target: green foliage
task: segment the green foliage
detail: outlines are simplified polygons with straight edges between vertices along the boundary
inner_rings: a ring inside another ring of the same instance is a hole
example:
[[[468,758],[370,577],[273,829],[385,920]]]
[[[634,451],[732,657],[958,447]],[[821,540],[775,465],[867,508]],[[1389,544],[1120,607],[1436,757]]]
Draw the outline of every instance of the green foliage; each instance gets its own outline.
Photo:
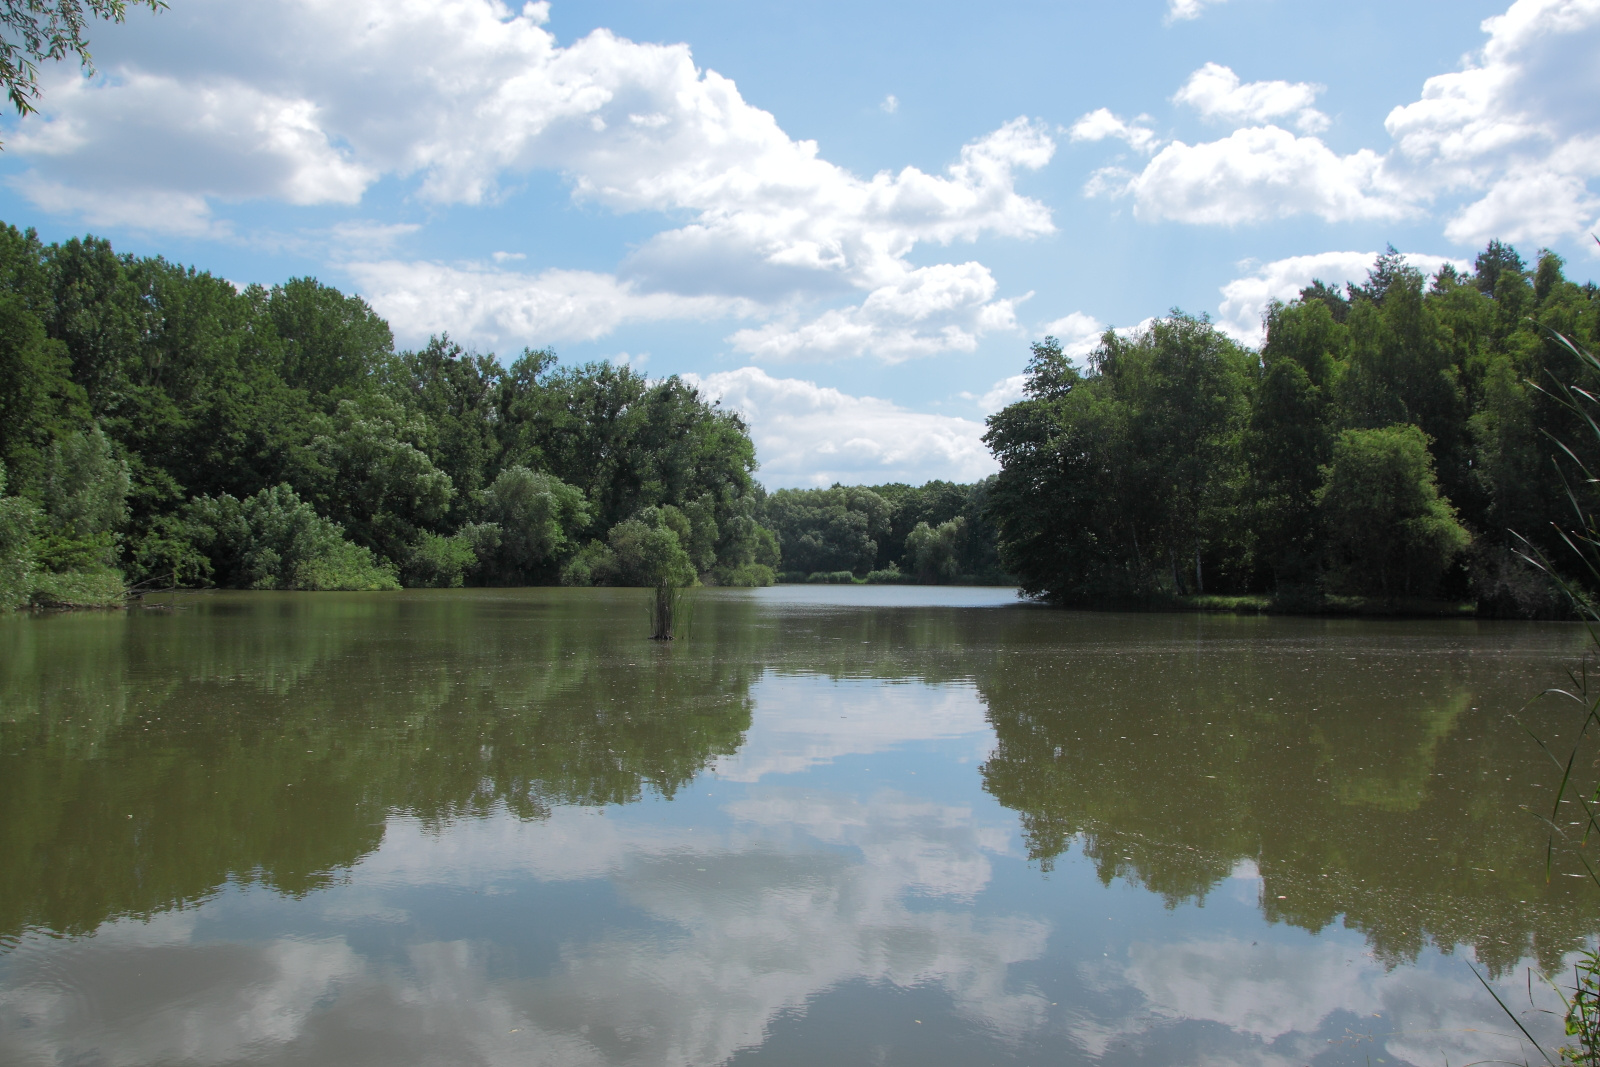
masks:
[[[767,498],[767,516],[780,542],[784,569],[808,572],[845,570],[862,573],[872,568],[878,556],[878,538],[889,532],[890,504],[876,492],[862,487],[836,487],[816,490],[778,490]]]
[[[479,563],[474,537],[465,533],[448,536],[425,532],[413,548],[402,575],[406,587],[435,588],[457,588],[464,584],[464,576]]]
[[[572,586],[595,586],[616,584],[619,568],[617,557],[609,545],[599,540],[590,540],[564,566],[561,573],[561,584]]]
[[[827,572],[813,572],[806,576],[805,581],[811,584],[855,584],[858,580],[851,571],[845,570]]]
[[[46,247],[31,233],[0,225],[0,456],[14,492],[40,503],[55,497],[45,483],[52,450],[99,431],[126,475],[126,518],[89,533],[54,518],[36,531],[31,557],[55,573],[113,564],[151,587],[204,581],[216,565],[223,585],[242,581],[224,543],[190,522],[189,505],[202,499],[244,502],[282,486],[369,555],[371,566],[421,585],[538,583],[556,581],[581,542],[605,541],[611,528],[649,508],[659,508],[696,573],[758,583],[779,561],[778,543],[766,523],[752,445],[743,422],[679,379],[651,380],[629,368],[600,364],[558,369],[553,353],[527,351],[509,367],[438,336],[416,351],[395,353],[390,327],[361,300],[307,277],[241,291],[204,271],[118,253],[93,236]],[[309,556],[299,577],[265,564],[257,577],[277,585],[371,584],[360,557],[335,566],[327,553]],[[615,582],[618,568],[597,556],[572,571],[571,580]]]
[[[1560,1050],[1563,1062],[1578,1067],[1600,1067],[1600,956],[1591,950],[1580,953],[1574,965],[1573,980],[1567,1000],[1568,1009],[1564,1027],[1566,1035],[1577,1039],[1575,1043]]]
[[[1317,501],[1327,538],[1330,592],[1361,595],[1432,595],[1445,572],[1470,541],[1448,501],[1439,494],[1425,435],[1415,426],[1399,425],[1376,430],[1345,430],[1337,440]]]
[[[5,495],[6,477],[4,468],[0,465],[0,612],[25,605],[30,594],[36,565],[33,551],[34,533],[41,520],[40,509],[32,501],[21,497]]]
[[[385,396],[371,395],[360,401],[342,400],[332,416],[317,420],[318,432],[306,449],[311,458],[302,480],[313,487],[307,495],[321,513],[343,526],[353,541],[389,558],[402,558],[421,531],[432,529],[442,522],[455,491],[449,476],[435,466],[422,447],[427,435],[426,421]]]
[[[309,277],[292,279],[271,289],[266,302],[266,313],[280,343],[278,359],[282,379],[290,388],[301,390],[329,411],[341,400],[358,398],[366,389],[369,379],[383,370],[392,357],[393,337],[388,325],[360,297],[348,296]]]
[[[966,526],[964,518],[958,517],[933,528],[921,521],[906,539],[906,554],[918,579],[925,583],[948,583],[960,575],[960,547],[966,536]]]
[[[502,380],[498,425],[505,461],[548,472],[585,492],[592,513],[591,535],[602,534],[647,506],[671,505],[684,510],[709,507],[710,525],[703,518],[695,520],[714,544],[733,515],[749,515],[757,489],[751,476],[756,466],[754,450],[741,417],[703,399],[697,389],[675,377],[652,381],[630,367],[599,364],[557,369],[549,351],[525,351]],[[705,562],[704,546],[690,543],[698,565]]]
[[[34,575],[28,601],[33,607],[55,609],[88,609],[121,607],[125,602],[127,590],[123,576],[117,571],[102,566],[59,572],[40,572]]]
[[[608,542],[616,562],[616,584],[628,586],[679,587],[695,584],[696,576],[692,560],[682,546],[681,530],[688,530],[688,522],[676,508],[645,508],[639,516],[616,524],[608,534]]]
[[[11,471],[14,480],[27,481],[37,477],[44,455],[53,440],[85,424],[88,412],[83,389],[71,380],[71,363],[66,345],[47,336],[44,323],[30,310],[22,294],[0,292],[0,461]],[[4,236],[16,237],[12,230]]]
[[[776,579],[776,574],[770,566],[758,563],[743,563],[735,566],[717,569],[714,575],[717,584],[725,586],[751,588],[757,588],[773,585]]]
[[[549,474],[537,473],[521,465],[507,467],[481,495],[480,510],[498,532],[493,550],[481,556],[484,575],[494,584],[525,584],[550,580],[558,572],[561,562],[575,550],[578,533],[587,527],[591,518],[582,492]]]
[[[36,567],[28,600],[37,607],[106,607],[120,604],[125,594],[125,579],[116,566],[119,558],[118,529],[127,521],[128,466],[114,455],[111,443],[97,427],[86,433],[70,433],[53,442],[45,454],[37,492],[43,504],[42,517],[30,550]]]
[[[1003,466],[990,494],[989,511],[999,526],[1002,559],[1028,593],[1070,600],[1207,591],[1206,573],[1215,585],[1237,578],[1242,534],[1237,520],[1245,475],[1241,443],[1253,389],[1253,358],[1205,321],[1176,313],[1129,339],[1107,332],[1085,375],[1061,371],[1053,338],[1036,347],[1027,399],[991,417],[986,439]]]
[[[774,571],[781,565],[781,553],[776,534],[752,515],[759,503],[753,495],[742,501],[742,510],[730,515],[719,524],[720,537],[716,550],[719,569],[746,567],[754,564]]]
[[[423,351],[399,355],[393,372],[407,408],[421,416],[427,425],[426,450],[431,459],[450,479],[457,493],[458,506],[471,499],[472,494],[483,488],[485,476],[497,460],[500,450],[496,422],[501,370],[493,357],[466,353],[446,337],[433,337]]]
[[[185,513],[191,541],[208,555],[212,574],[219,585],[237,588],[301,590],[375,590],[399,588],[393,565],[378,563],[369,549],[346,540],[339,525],[321,517],[286,484],[263,490],[242,501],[225,494],[217,498],[203,497],[190,504]]]
[[[1326,301],[1312,300],[1271,307],[1267,320],[1267,337],[1262,353],[1264,369],[1242,445],[1248,472],[1245,493],[1255,556],[1279,586],[1311,585],[1315,582],[1319,541],[1315,497],[1333,442],[1326,418],[1327,394],[1340,366],[1334,359],[1343,339]]]
[[[1563,611],[1553,582],[1517,558],[1513,529],[1548,557],[1561,543],[1555,528],[1568,494],[1552,458],[1557,442],[1594,470],[1600,451],[1580,414],[1557,399],[1560,388],[1593,386],[1584,362],[1557,342],[1552,331],[1581,340],[1600,337],[1600,288],[1568,282],[1559,257],[1543,252],[1532,272],[1512,247],[1492,241],[1470,275],[1444,268],[1429,282],[1390,247],[1362,283],[1339,291],[1316,281],[1291,302],[1270,307],[1260,354],[1240,350],[1205,322],[1175,313],[1132,338],[1109,333],[1083,369],[1072,367],[1052,338],[1034,346],[1023,400],[991,416],[986,439],[1002,466],[982,514],[997,527],[1001,560],[1028,593],[1060,601],[1155,599],[1204,594],[1267,596],[1275,605],[1315,604],[1346,591],[1471,599],[1487,614],[1542,618]],[[1355,484],[1385,464],[1410,490],[1363,502],[1325,483],[1334,470]],[[1571,487],[1583,507],[1600,507],[1600,488],[1587,482]],[[1403,446],[1385,433],[1409,425],[1419,436]],[[1589,595],[1600,595],[1600,577],[1583,576]],[[1361,443],[1346,431],[1378,433]],[[926,517],[930,530],[952,516]]]
[[[98,427],[86,433],[73,433],[53,442],[47,454],[41,479],[40,494],[51,526],[66,536],[84,538],[110,533],[128,519],[127,497],[131,485],[127,465],[115,456],[111,443]]]

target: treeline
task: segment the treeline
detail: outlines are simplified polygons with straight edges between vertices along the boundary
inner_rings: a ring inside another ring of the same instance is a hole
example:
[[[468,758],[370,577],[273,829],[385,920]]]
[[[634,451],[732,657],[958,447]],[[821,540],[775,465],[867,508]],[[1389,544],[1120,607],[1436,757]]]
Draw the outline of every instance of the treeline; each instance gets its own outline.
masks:
[[[134,259],[93,238],[45,246],[30,232],[0,226],[0,597],[6,605],[118,601],[127,582],[281,589],[365,589],[472,584],[654,584],[665,576],[678,583],[768,584],[780,563],[777,540],[762,520],[764,493],[752,477],[757,460],[744,423],[675,377],[653,381],[621,365],[558,366],[550,351],[525,351],[508,366],[438,337],[419,351],[395,351],[390,327],[361,300],[307,278],[239,291],[225,280],[157,258]]]
[[[745,424],[677,377],[652,380],[623,365],[560,366],[550,351],[526,350],[507,365],[439,337],[417,351],[396,351],[389,326],[361,300],[308,278],[248,288],[161,259],[124,256],[94,237],[46,246],[31,232],[0,225],[0,606],[120,604],[130,585],[316,590],[479,585],[770,584],[779,572],[837,572],[939,582],[996,571],[994,536],[982,515],[985,486],[927,485],[767,493],[754,479],[756,455]]]
[[[1559,399],[1561,385],[1595,388],[1563,337],[1592,349],[1600,338],[1600,291],[1565,280],[1561,257],[1544,250],[1531,270],[1508,245],[1492,241],[1467,275],[1447,267],[1429,280],[1389,248],[1363,283],[1338,290],[1317,281],[1292,302],[1271,307],[1260,353],[1238,346],[1205,319],[1175,312],[1130,338],[1108,332],[1082,372],[1070,363],[1052,338],[1033,346],[1024,399],[991,416],[986,440],[1003,466],[989,494],[989,513],[999,528],[1001,559],[1027,592],[1068,604],[1204,594],[1267,594],[1286,604],[1327,604],[1330,597],[1474,599],[1484,613],[1533,618],[1561,613],[1564,602],[1552,582],[1518,556],[1526,548],[1563,560],[1560,527],[1573,525],[1573,497],[1589,512],[1595,496],[1581,467],[1596,471],[1596,434]]]
[[[968,485],[933,480],[918,488],[903,483],[808,490],[777,490],[766,501],[766,516],[781,541],[784,581],[942,584],[955,582],[1000,583],[1009,581],[999,561],[997,533],[986,507],[994,478]]]

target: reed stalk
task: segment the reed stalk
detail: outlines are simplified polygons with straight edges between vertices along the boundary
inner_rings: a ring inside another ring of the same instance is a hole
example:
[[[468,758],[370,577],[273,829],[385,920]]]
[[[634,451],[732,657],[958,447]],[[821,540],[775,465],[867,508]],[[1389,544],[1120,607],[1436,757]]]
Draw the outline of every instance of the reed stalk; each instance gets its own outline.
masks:
[[[1576,732],[1565,757],[1557,754],[1537,734],[1529,733],[1561,774],[1549,815],[1538,815],[1548,830],[1545,863],[1547,883],[1552,876],[1558,850],[1576,856],[1596,888],[1600,890],[1600,875],[1585,849],[1591,837],[1600,833],[1600,786],[1582,787],[1575,779],[1583,754],[1593,746],[1593,736],[1600,733],[1600,686],[1589,678],[1589,662],[1600,659],[1600,606],[1528,539],[1519,535],[1519,556],[1542,571],[1561,589],[1586,627],[1591,643],[1583,663],[1569,673],[1570,687],[1547,690],[1545,694],[1573,703],[1580,714]],[[1600,480],[1568,444],[1548,434],[1560,452],[1555,459],[1575,519],[1571,527],[1554,524],[1556,536],[1591,587],[1600,586],[1600,524],[1582,502],[1600,485]],[[1600,957],[1592,949],[1579,955],[1569,987],[1556,987],[1566,1008],[1565,1031],[1571,1042],[1556,1051],[1561,1064],[1600,1067]],[[1596,444],[1600,444],[1600,391],[1551,379],[1551,384],[1533,384],[1579,417]],[[1600,382],[1600,359],[1565,336],[1552,332],[1555,340],[1575,356],[1594,382]],[[1563,804],[1582,808],[1581,833],[1571,831],[1574,820],[1564,817]],[[1578,475],[1572,480],[1560,467],[1563,458],[1574,466]],[[1534,1042],[1548,1063],[1556,1062]]]

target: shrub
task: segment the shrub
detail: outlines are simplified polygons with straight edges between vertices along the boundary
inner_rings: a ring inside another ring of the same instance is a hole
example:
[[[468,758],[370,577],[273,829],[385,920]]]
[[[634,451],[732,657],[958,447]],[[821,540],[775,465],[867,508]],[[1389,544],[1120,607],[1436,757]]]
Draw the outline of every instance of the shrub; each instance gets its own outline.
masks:
[[[32,606],[40,608],[110,608],[124,606],[127,594],[126,584],[120,572],[106,566],[97,569],[58,573],[41,572],[34,576],[29,597]]]
[[[856,580],[852,572],[847,570],[829,572],[814,572],[805,577],[805,582],[812,584],[854,584]]]
[[[97,427],[86,433],[72,433],[52,444],[46,455],[41,498],[52,532],[58,540],[95,553],[95,562],[108,566],[116,561],[116,542],[112,531],[127,521],[127,498],[131,483],[127,464],[114,457],[111,443]]]
[[[775,575],[771,567],[758,563],[745,563],[738,566],[719,568],[715,571],[714,577],[719,584],[726,586],[752,588],[774,585]]]
[[[561,563],[576,547],[574,536],[591,521],[583,492],[551,475],[518,465],[506,468],[478,498],[486,517],[498,530],[498,541],[492,552],[483,554],[485,579],[502,584],[522,584],[555,576]]]
[[[229,495],[198,498],[187,507],[185,517],[193,544],[207,555],[218,584],[239,588],[322,590],[375,590],[400,588],[393,565],[376,561],[370,550],[345,540],[342,527],[319,516],[311,505],[300,500],[290,487],[281,484],[241,501]]]
[[[616,555],[606,543],[592,539],[578,551],[562,570],[561,581],[564,586],[593,586],[614,584],[618,568]]]
[[[409,587],[436,588],[457,588],[462,586],[465,573],[477,565],[479,558],[475,549],[474,538],[463,533],[448,537],[425,532],[413,548],[403,573],[404,584]]]
[[[1428,596],[1436,593],[1442,576],[1469,544],[1469,535],[1458,522],[1453,506],[1439,492],[1426,436],[1416,426],[1400,424],[1373,430],[1345,430],[1335,442],[1330,466],[1323,468],[1324,482],[1316,497],[1328,539],[1328,590],[1333,593]]]
[[[33,502],[23,498],[4,496],[6,477],[4,465],[0,463],[0,612],[25,605],[32,587],[31,583],[35,566],[32,548],[34,531],[40,520],[40,511]]]
[[[912,577],[901,572],[897,564],[891,562],[888,567],[870,572],[865,576],[865,581],[869,584],[908,584],[914,581]]]
[[[692,561],[680,542],[678,533],[665,523],[664,509],[646,508],[639,518],[629,519],[617,524],[609,533],[608,539],[617,564],[617,583],[623,585],[659,587],[692,585],[697,580]]]

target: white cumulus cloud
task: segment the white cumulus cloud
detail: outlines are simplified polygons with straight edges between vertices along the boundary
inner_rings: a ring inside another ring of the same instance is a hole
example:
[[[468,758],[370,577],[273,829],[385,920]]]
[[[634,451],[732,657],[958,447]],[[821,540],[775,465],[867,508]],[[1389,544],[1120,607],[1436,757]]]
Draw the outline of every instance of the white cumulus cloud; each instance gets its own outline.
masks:
[[[1545,242],[1581,234],[1594,223],[1600,202],[1589,186],[1600,176],[1600,93],[1600,0],[1516,0],[1504,14],[1486,19],[1482,25],[1489,38],[1481,52],[1462,70],[1427,79],[1419,101],[1393,109],[1385,122],[1397,148],[1397,168],[1419,185],[1443,190],[1460,188],[1483,194],[1448,221],[1446,235],[1463,243],[1481,243],[1490,238]]]
[[[419,201],[441,204],[494,204],[531,171],[563,174],[575,198],[616,212],[664,212],[679,221],[638,246],[608,281],[581,284],[597,324],[628,320],[649,296],[701,313],[697,299],[753,300],[773,311],[853,295],[870,303],[928,287],[924,270],[961,274],[968,266],[914,267],[907,258],[919,244],[945,245],[989,235],[1023,238],[1054,232],[1048,208],[1015,190],[1014,175],[1047,164],[1055,145],[1045,127],[1021,118],[967,144],[943,174],[909,167],[862,177],[821,158],[816,142],[790,138],[771,114],[747,103],[732,80],[696,66],[688,46],[636,43],[601,29],[563,47],[545,27],[548,4],[528,4],[519,17],[493,0],[267,0],[253,5],[184,5],[162,16],[159,37],[140,44],[137,26],[97,47],[103,78],[59,74],[46,93],[44,114],[16,123],[5,149],[33,167],[16,186],[45,210],[149,229],[205,232],[218,205],[265,198],[296,205],[357,204],[379,179],[398,179]],[[964,347],[975,330],[1008,321],[1010,303],[990,300],[990,308],[906,341],[904,330],[890,331],[886,352]],[[498,307],[556,307],[547,333],[533,316],[534,341],[577,329],[558,313],[571,301],[492,297]],[[878,321],[879,309],[863,306],[859,317]],[[836,331],[812,331],[827,345]],[[381,292],[401,304],[391,284]]]
[[[1195,72],[1172,98],[1211,119],[1240,124],[1227,138],[1196,144],[1170,141],[1137,173],[1113,166],[1094,170],[1084,188],[1086,196],[1131,197],[1140,219],[1229,226],[1310,214],[1329,222],[1394,219],[1434,211],[1446,216],[1443,234],[1454,242],[1480,246],[1490,238],[1543,243],[1577,239],[1600,223],[1600,63],[1600,0],[1515,0],[1505,12],[1482,22],[1487,42],[1456,71],[1427,78],[1416,101],[1393,108],[1385,122],[1391,145],[1340,154],[1313,135],[1327,125],[1326,116],[1312,106],[1322,87],[1306,83],[1279,81],[1243,83],[1230,68],[1210,62]],[[1102,109],[1084,116],[1072,130],[1075,141],[1118,137],[1134,145],[1141,129]],[[1199,0],[1173,0],[1173,17],[1191,17],[1200,11]],[[1297,127],[1302,137],[1274,125],[1278,120]]]
[[[1239,129],[1222,140],[1191,145],[1175,140],[1160,151],[1141,172],[1118,186],[1102,177],[1098,184],[1091,180],[1090,195],[1132,196],[1140,219],[1227,225],[1262,222],[1302,214],[1312,214],[1331,222],[1401,217],[1411,208],[1384,183],[1382,158],[1368,149],[1340,156],[1315,137],[1301,137],[1272,125]]]
[[[1156,136],[1144,123],[1148,121],[1148,116],[1139,116],[1132,120],[1124,120],[1106,108],[1099,108],[1080,117],[1067,132],[1073,142],[1092,142],[1110,139],[1122,140],[1135,150],[1146,153],[1153,152],[1160,143]]]
[[[1200,16],[1204,8],[1225,2],[1225,0],[1170,0],[1166,20],[1169,24],[1174,22],[1192,20]]]
[[[910,271],[893,283],[872,290],[861,304],[832,310],[801,324],[776,323],[736,332],[730,339],[735,348],[758,358],[781,359],[805,356],[872,355],[889,362],[945,351],[973,351],[983,333],[1016,330],[1015,299],[994,300],[997,284],[988,269],[975,261],[959,265],[945,264]]]
[[[1044,324],[1042,329],[1045,336],[1054,336],[1060,341],[1063,351],[1069,358],[1080,359],[1094,349],[1108,326],[1094,317],[1080,311],[1076,311]]]
[[[413,343],[432,334],[449,332],[459,340],[490,346],[542,345],[554,341],[599,339],[623,323],[687,319],[711,319],[753,311],[749,301],[712,295],[687,296],[662,292],[640,292],[632,285],[606,273],[554,269],[532,274],[480,266],[387,260],[346,264],[373,308],[388,319],[401,343]]]
[[[1328,117],[1313,107],[1318,94],[1324,90],[1323,86],[1302,82],[1293,83],[1279,80],[1244,83],[1231,68],[1209,62],[1193,73],[1172,99],[1176,103],[1191,106],[1204,117],[1218,121],[1245,124],[1268,122],[1288,118],[1303,132],[1316,133],[1329,125]]]
[[[981,439],[986,427],[974,420],[912,411],[880,398],[854,396],[804,380],[775,378],[754,366],[703,376],[684,376],[708,394],[745,416],[762,463],[761,480],[771,488],[824,486],[839,481],[849,484],[874,484],[896,480],[918,485],[934,477],[964,482],[978,480],[999,469]]]

